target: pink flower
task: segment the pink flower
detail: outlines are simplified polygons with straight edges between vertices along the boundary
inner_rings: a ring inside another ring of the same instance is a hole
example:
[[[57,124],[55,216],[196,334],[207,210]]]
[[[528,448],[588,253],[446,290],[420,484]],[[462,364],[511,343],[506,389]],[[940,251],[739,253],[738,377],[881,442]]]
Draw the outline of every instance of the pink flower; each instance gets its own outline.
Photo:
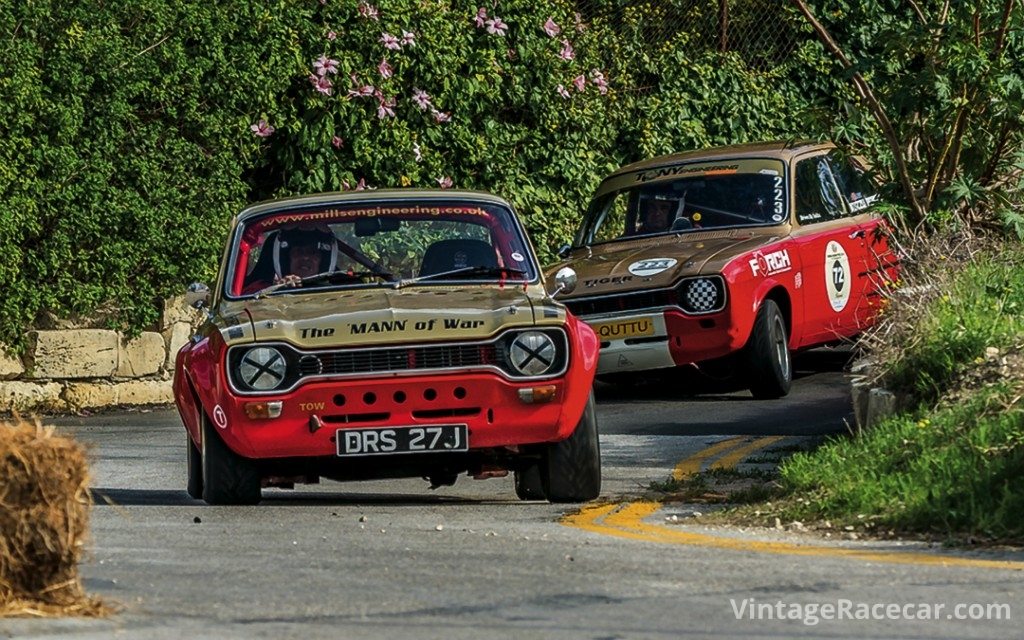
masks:
[[[595,69],[591,71],[592,83],[597,86],[600,94],[603,95],[607,94],[608,90],[608,84],[604,74],[599,70]]]
[[[399,50],[401,46],[397,37],[385,32],[382,32],[380,40],[388,50]]]
[[[451,117],[450,113],[442,112],[436,109],[432,109],[432,114],[434,118],[437,123],[445,123],[450,121]]]
[[[477,28],[481,28],[485,26],[485,21],[487,18],[487,13],[486,8],[480,7],[475,17],[475,23]]]
[[[325,55],[322,55],[312,64],[318,76],[324,76],[328,74],[336,74],[338,71],[338,61],[329,58]]]
[[[414,88],[413,93],[413,100],[420,109],[425,111],[432,106],[431,99],[428,93],[417,88]]]
[[[395,117],[394,108],[396,104],[396,100],[394,98],[382,99],[379,101],[377,113],[379,119],[383,119],[389,117]]]
[[[358,6],[358,12],[362,17],[377,20],[379,19],[379,13],[376,7],[364,1],[361,1]]]
[[[355,188],[356,191],[366,190],[368,187],[366,183],[365,178],[361,177],[358,182]]]
[[[331,143],[334,148],[339,149],[343,146],[343,140],[340,136],[334,135],[332,139]]]
[[[401,44],[403,47],[406,46],[415,47],[415,33],[406,31],[403,28],[402,33]]]
[[[451,178],[447,176],[443,176],[445,177],[438,178],[437,181],[441,189],[447,189],[453,187],[453,182]]]
[[[550,37],[554,37],[561,33],[561,28],[555,23],[551,17],[548,17],[547,21],[544,23],[543,28],[544,32]]]
[[[385,79],[390,78],[393,74],[393,67],[388,63],[386,59],[382,59],[378,66],[378,70],[381,76]]]
[[[422,162],[422,156],[421,149],[418,143],[414,143],[413,146],[414,157],[416,162]]]
[[[572,83],[576,88],[578,92],[583,92],[585,88],[586,79],[584,75],[580,74],[573,79]]]
[[[575,58],[575,54],[574,50],[572,46],[567,39],[562,39],[562,48],[558,55],[558,57],[569,62]]]
[[[378,91],[371,85],[365,85],[348,91],[348,96],[354,98],[368,97],[373,95]]]
[[[326,76],[309,75],[309,79],[311,83],[317,91],[325,95],[331,95],[333,90],[332,89],[333,85],[330,79]]]
[[[488,34],[495,34],[501,36],[505,36],[508,28],[507,24],[503,22],[500,18],[496,16],[492,19],[490,19],[485,22]]]
[[[273,134],[276,129],[268,123],[265,119],[261,119],[256,123],[251,125],[250,128],[254,135],[262,138],[266,138]]]
[[[571,97],[569,93],[562,84],[558,84],[556,89],[557,93],[565,99],[569,99]]]
[[[586,30],[587,26],[583,21],[581,14],[579,12],[575,12],[574,16],[575,22],[575,27],[578,32],[582,32]]]
[[[337,36],[336,32],[332,30],[333,31],[329,31],[326,35],[326,38],[330,41],[332,41],[336,40]]]

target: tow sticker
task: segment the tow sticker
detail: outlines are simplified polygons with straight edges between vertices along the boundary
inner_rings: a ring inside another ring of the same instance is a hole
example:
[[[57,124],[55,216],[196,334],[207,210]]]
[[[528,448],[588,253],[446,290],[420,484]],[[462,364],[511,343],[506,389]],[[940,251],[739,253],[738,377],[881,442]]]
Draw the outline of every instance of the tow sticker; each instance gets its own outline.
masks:
[[[831,305],[834,311],[839,312],[845,308],[849,300],[851,287],[850,278],[850,266],[848,256],[841,244],[835,241],[830,241],[826,247],[825,262],[825,274],[826,288]]]
[[[628,268],[629,272],[636,276],[645,277],[652,276],[662,272],[676,265],[678,260],[671,258],[655,258],[634,262]]]
[[[226,415],[224,411],[220,405],[215,405],[213,412],[213,420],[217,427],[221,429],[227,429],[227,419]]]

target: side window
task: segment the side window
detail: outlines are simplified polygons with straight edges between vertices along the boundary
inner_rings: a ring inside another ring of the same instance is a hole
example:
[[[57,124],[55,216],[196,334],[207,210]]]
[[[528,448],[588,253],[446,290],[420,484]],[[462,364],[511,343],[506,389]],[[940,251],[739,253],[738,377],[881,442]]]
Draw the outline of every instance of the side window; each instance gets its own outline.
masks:
[[[796,214],[799,223],[806,224],[839,218],[846,214],[844,206],[838,191],[834,175],[827,157],[823,155],[798,161],[796,168]]]
[[[865,210],[878,200],[878,195],[874,186],[863,171],[858,168],[847,158],[841,157],[833,152],[828,159],[839,190],[848,205],[849,210],[855,215]]]

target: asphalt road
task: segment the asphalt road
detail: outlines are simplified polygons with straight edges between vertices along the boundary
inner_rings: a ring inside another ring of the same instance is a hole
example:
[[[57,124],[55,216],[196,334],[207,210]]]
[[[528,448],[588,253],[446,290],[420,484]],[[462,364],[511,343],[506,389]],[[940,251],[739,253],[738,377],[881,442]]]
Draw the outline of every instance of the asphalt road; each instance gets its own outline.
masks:
[[[184,494],[184,433],[172,409],[50,420],[92,446],[97,503],[92,520],[92,558],[83,568],[87,588],[123,608],[109,620],[0,620],[0,637],[153,638],[649,638],[816,637],[839,638],[1021,638],[1019,621],[950,619],[958,604],[1007,604],[1011,615],[1024,616],[1024,571],[976,566],[935,566],[912,560],[899,563],[848,558],[826,552],[801,555],[673,542],[672,535],[609,534],[560,522],[572,508],[515,501],[511,478],[460,482],[434,491],[418,480],[339,484],[330,482],[294,491],[266,490],[258,507],[207,507]],[[671,474],[675,465],[732,436],[786,435],[785,444],[816,442],[829,433],[842,433],[850,416],[843,355],[821,350],[800,358],[793,393],[783,401],[759,402],[746,393],[681,376],[630,388],[600,385],[598,395],[606,496],[617,500]],[[874,619],[815,620],[814,607],[844,604]],[[886,619],[887,611],[872,605],[897,605],[919,619],[924,604],[944,606],[934,620]],[[918,547],[899,543],[845,542],[840,546],[885,554]],[[664,530],[666,513],[683,513],[686,505],[673,505],[646,518],[646,528]],[[789,533],[709,532],[713,535],[783,540]],[[1022,562],[1022,554],[1002,553],[998,558]],[[801,619],[778,619],[779,603],[787,617],[799,611]]]

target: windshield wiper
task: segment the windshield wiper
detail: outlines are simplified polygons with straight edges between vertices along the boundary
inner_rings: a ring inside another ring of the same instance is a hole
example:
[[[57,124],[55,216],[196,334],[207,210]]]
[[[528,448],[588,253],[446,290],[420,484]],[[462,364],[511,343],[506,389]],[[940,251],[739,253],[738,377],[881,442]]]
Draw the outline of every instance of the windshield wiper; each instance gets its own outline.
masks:
[[[255,293],[254,299],[258,299],[264,296],[275,292],[283,288],[296,288],[309,283],[339,279],[360,280],[364,278],[373,277],[384,279],[390,282],[395,280],[395,276],[387,271],[328,271],[304,277],[296,281],[282,281],[269,286]]]
[[[394,283],[395,288],[399,288],[427,280],[437,279],[449,276],[474,275],[513,276],[525,276],[526,272],[522,270],[508,267],[488,266],[476,265],[452,270],[425,275],[405,280],[400,280]]]

